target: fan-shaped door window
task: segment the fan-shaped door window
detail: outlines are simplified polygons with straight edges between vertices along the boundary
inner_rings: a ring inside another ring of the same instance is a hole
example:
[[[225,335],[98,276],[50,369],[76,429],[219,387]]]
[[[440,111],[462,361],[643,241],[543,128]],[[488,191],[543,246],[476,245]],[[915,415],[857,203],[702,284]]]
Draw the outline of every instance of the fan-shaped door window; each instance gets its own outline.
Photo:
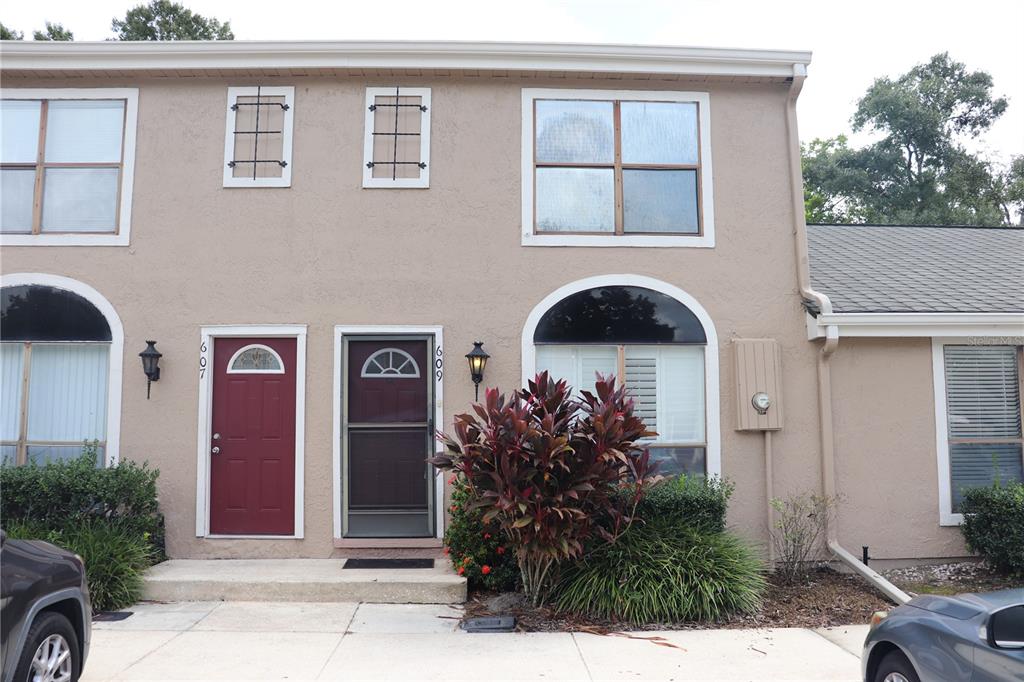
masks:
[[[261,344],[251,344],[240,349],[233,355],[228,364],[227,373],[270,374],[281,374],[285,373],[284,364],[279,354],[269,347]]]
[[[420,369],[413,357],[403,350],[396,348],[385,348],[370,356],[363,365],[360,376],[364,378],[420,378]]]

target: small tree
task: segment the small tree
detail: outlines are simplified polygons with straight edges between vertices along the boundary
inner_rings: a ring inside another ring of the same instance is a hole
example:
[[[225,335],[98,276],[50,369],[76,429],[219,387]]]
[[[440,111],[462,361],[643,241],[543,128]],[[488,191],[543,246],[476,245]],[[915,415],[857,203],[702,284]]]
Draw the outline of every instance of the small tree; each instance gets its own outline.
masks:
[[[637,503],[652,480],[649,453],[638,448],[637,439],[652,435],[637,415],[624,387],[616,387],[615,379],[598,376],[596,395],[583,391],[581,401],[574,400],[565,381],[552,381],[545,371],[509,399],[495,389],[487,390],[484,403],[472,406],[477,415],[462,414],[455,417],[454,436],[439,434],[448,451],[430,461],[441,469],[460,472],[473,494],[472,507],[482,509],[484,523],[496,522],[515,549],[525,593],[535,605],[543,602],[557,562],[582,556],[585,544],[595,538],[611,541],[629,525]],[[631,480],[630,496],[616,495]]]
[[[74,41],[73,33],[69,30],[64,28],[62,24],[58,23],[53,23],[46,21],[44,31],[37,30],[33,32],[33,40],[38,41]]]
[[[8,28],[7,26],[0,22],[0,40],[23,40],[24,36],[23,32]]]
[[[803,493],[782,499],[777,498],[771,499],[771,505],[776,513],[776,518],[770,538],[776,554],[776,574],[785,581],[792,582],[805,577],[810,567],[817,559],[824,543],[828,526],[832,521],[839,498],[811,493]]]
[[[207,18],[194,13],[180,4],[169,0],[152,0],[147,4],[138,6],[128,11],[123,20],[113,18],[112,25],[116,40],[131,41],[192,40],[233,40],[234,36],[230,27],[230,22],[221,22],[215,18]]]

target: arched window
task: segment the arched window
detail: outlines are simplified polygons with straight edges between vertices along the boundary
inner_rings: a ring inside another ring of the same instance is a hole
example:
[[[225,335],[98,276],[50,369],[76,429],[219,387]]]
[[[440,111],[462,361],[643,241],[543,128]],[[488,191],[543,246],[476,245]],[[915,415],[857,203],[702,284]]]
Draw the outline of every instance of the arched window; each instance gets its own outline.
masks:
[[[384,348],[370,356],[364,363],[360,375],[363,378],[420,378],[420,369],[413,357],[403,350],[396,348]]]
[[[285,374],[284,364],[279,354],[270,347],[260,344],[252,344],[237,350],[228,363],[227,373],[270,374]]]
[[[106,316],[88,300],[74,292],[53,286],[20,284],[0,288],[0,413],[0,454],[5,465],[75,458],[94,447],[98,463],[103,463],[107,446],[108,402],[112,332]]]
[[[698,474],[717,473],[717,461],[713,470],[708,467],[708,408],[706,372],[707,331],[699,316],[678,298],[651,288],[628,284],[614,284],[577,289],[554,300],[534,319],[532,337],[536,371],[548,370],[554,377],[565,379],[578,390],[593,391],[597,374],[614,375],[625,384],[635,401],[637,412],[657,435],[646,442],[654,458],[661,461],[661,474]]]

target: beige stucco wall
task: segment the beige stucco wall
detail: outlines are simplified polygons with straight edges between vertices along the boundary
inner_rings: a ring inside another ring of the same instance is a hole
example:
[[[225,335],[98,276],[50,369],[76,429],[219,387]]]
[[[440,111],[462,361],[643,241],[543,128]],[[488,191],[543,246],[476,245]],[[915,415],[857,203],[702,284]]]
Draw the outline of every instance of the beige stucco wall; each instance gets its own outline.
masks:
[[[939,527],[938,472],[937,465],[931,339],[841,339],[832,361],[837,488],[843,498],[838,526],[840,542],[859,556],[861,547],[868,544],[872,557],[879,559],[902,559],[918,557],[962,556],[967,554],[958,527]]]
[[[139,79],[5,82],[7,87],[140,87],[138,144],[130,247],[5,247],[2,271],[57,273],[90,284],[112,303],[125,325],[125,353],[121,450],[123,457],[148,460],[161,469],[160,490],[170,556],[328,556],[332,550],[332,421],[333,325],[340,324],[443,324],[447,367],[443,383],[446,421],[472,399],[472,387],[463,357],[474,340],[484,340],[491,357],[485,383],[512,389],[520,378],[520,337],[527,314],[546,294],[576,279],[610,273],[630,273],[654,277],[684,289],[701,303],[713,319],[720,339],[722,470],[737,485],[728,520],[754,541],[764,542],[765,506],[762,436],[736,432],[731,337],[772,337],[782,348],[787,422],[775,438],[777,494],[820,487],[814,345],[807,341],[796,280],[785,127],[786,86],[491,78],[405,78],[400,84],[432,87],[431,189],[425,190],[365,190],[361,188],[364,86],[396,84],[394,80],[308,78],[258,81],[296,86],[292,188],[280,189],[226,189],[221,187],[226,87],[257,83],[247,78]],[[542,248],[520,246],[520,90],[523,86],[706,90],[710,92],[717,248],[712,249],[662,248]],[[305,540],[211,540],[195,538],[196,452],[199,334],[201,324],[294,323],[308,324],[305,453]],[[888,553],[957,550],[950,540],[935,542],[937,513],[925,493],[899,496],[906,535],[919,538],[905,550],[866,515],[840,526],[851,544],[869,543]],[[162,376],[148,401],[137,354],[153,338],[163,354]],[[881,468],[843,461],[840,468],[842,490],[873,487]],[[839,393],[851,389],[846,375],[858,353],[839,352],[836,386]],[[843,396],[836,420],[844,434],[854,433],[870,416],[847,415]],[[919,404],[928,420],[926,401],[897,401],[892,392],[874,391],[865,403]],[[862,360],[880,368],[892,363],[882,349]],[[934,483],[934,461],[921,454],[927,484]],[[877,457],[890,450],[875,427]],[[840,458],[854,449],[842,441]],[[888,419],[906,422],[894,408]]]

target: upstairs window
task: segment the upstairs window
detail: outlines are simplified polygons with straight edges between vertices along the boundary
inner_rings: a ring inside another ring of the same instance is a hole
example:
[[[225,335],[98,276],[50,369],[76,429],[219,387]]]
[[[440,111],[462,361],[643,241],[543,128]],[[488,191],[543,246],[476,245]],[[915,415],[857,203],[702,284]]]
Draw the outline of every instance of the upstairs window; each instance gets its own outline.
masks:
[[[524,90],[524,150],[524,244],[577,245],[713,245],[707,94],[684,93]]]
[[[430,110],[430,88],[387,87],[383,88],[367,88],[365,126],[363,188],[429,188]]]
[[[252,87],[232,87],[228,89],[228,101],[225,148],[224,187],[289,187],[291,183],[292,138],[294,103],[294,87]]]
[[[0,230],[5,244],[18,245],[41,243],[127,243],[127,222],[129,218],[137,90],[92,90],[6,90],[0,103]],[[110,239],[123,234],[124,241]]]

